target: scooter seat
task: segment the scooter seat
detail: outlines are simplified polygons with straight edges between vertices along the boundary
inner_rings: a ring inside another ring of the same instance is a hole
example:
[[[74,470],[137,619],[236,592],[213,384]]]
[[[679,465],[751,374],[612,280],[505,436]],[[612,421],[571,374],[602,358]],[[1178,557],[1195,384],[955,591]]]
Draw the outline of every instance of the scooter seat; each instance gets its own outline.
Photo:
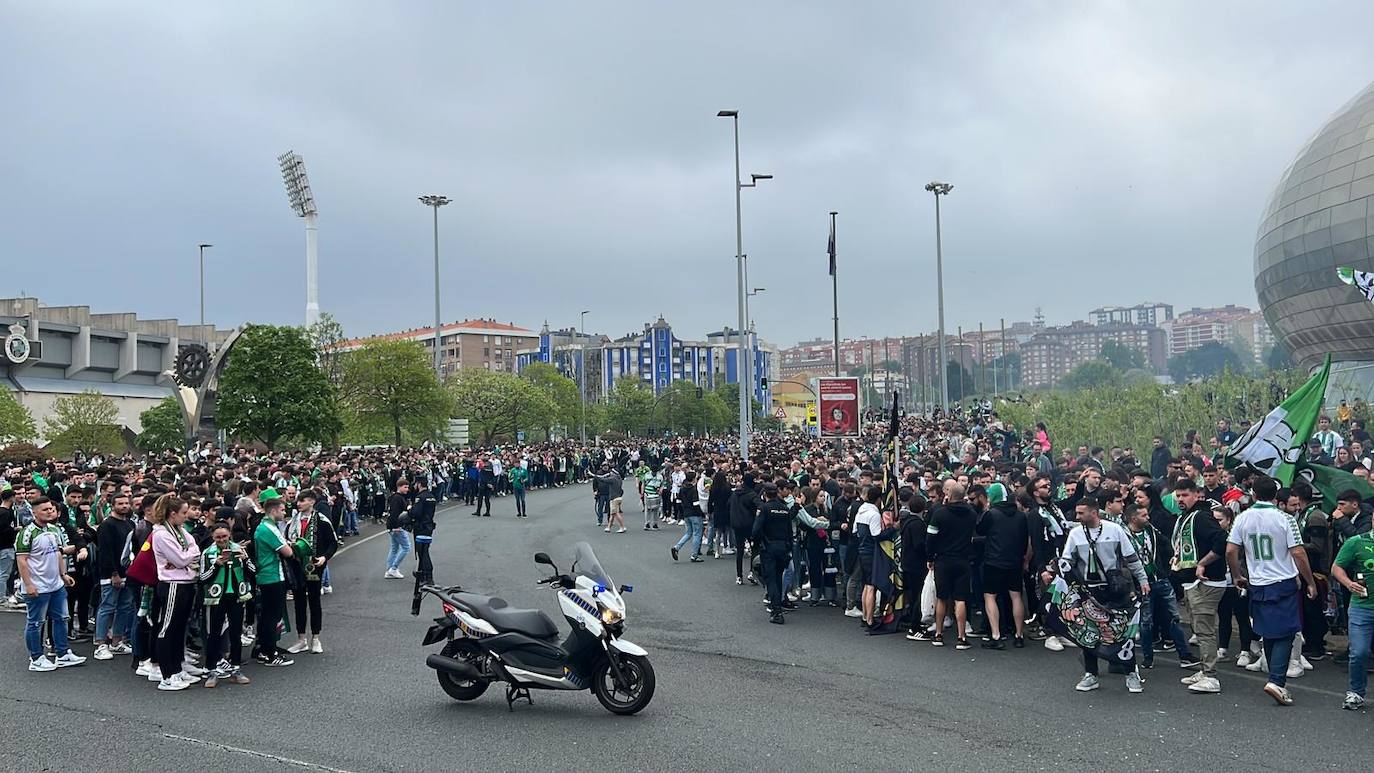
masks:
[[[452,597],[470,608],[474,614],[492,624],[498,631],[520,633],[534,638],[543,639],[557,636],[558,631],[552,620],[541,610],[511,608],[502,598],[469,593],[457,593]]]

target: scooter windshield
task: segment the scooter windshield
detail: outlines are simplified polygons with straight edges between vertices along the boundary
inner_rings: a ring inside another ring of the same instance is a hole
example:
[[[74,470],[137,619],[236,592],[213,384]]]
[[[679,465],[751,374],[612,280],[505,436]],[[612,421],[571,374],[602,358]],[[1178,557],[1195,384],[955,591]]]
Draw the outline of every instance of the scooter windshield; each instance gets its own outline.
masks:
[[[616,588],[615,584],[599,563],[590,545],[586,542],[579,542],[574,547],[574,560],[571,573],[575,576],[584,576],[596,583],[612,590]]]

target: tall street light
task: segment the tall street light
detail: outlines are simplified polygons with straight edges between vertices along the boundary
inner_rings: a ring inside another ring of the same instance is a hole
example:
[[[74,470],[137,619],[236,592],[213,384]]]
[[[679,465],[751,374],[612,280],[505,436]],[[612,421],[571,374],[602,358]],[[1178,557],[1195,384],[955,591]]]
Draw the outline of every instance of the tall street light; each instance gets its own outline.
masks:
[[[746,295],[746,329],[748,333],[748,352],[746,372],[748,380],[749,392],[751,397],[756,386],[760,381],[753,372],[755,360],[757,338],[750,308],[749,299],[767,290],[764,288],[752,288]],[[751,409],[748,414],[748,426],[751,431],[753,418],[752,403],[749,403]],[[746,270],[747,268],[747,254],[746,257]]]
[[[578,364],[579,384],[581,403],[581,446],[586,449],[586,387],[585,376],[586,354],[585,323],[585,317],[590,311],[583,309],[580,313],[579,332],[579,360]]]
[[[198,245],[199,251],[200,285],[200,325],[204,336],[205,316],[205,306],[204,279],[205,275],[204,250],[214,246],[205,242]]]
[[[317,266],[317,209],[302,157],[293,151],[287,151],[278,158],[290,206],[297,216],[304,219],[306,232],[306,326],[313,325],[319,318]]]
[[[938,333],[939,337],[938,354],[940,361],[939,369],[940,401],[942,413],[948,414],[947,368],[948,364],[946,349],[943,276],[940,207],[940,196],[949,194],[953,188],[952,184],[936,181],[932,181],[925,186],[925,190],[934,194],[935,207],[937,261],[937,281]]]
[[[741,192],[744,187],[755,187],[759,180],[772,179],[771,175],[751,174],[751,183],[743,183],[740,174],[739,132],[738,123],[738,110],[720,110],[717,116],[731,118],[733,123],[734,152],[737,253],[737,299],[739,323],[737,357],[737,375],[740,387],[739,419],[741,459],[747,461],[749,457],[749,422],[751,392],[747,389],[748,367],[746,307],[746,276],[745,259],[742,244]]]
[[[425,195],[418,198],[421,203],[432,208],[433,212],[434,283],[434,307],[435,311],[434,338],[434,366],[436,377],[442,384],[443,376],[441,367],[442,361],[442,334],[440,304],[440,271],[438,237],[437,214],[439,207],[449,204],[451,200],[443,195]]]

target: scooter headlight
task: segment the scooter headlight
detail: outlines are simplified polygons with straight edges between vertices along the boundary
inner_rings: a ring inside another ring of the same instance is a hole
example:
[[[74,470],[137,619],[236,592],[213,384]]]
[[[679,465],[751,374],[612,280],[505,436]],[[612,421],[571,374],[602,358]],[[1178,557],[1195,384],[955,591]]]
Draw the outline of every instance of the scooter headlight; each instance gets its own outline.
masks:
[[[600,617],[603,623],[609,625],[613,625],[623,620],[623,613],[609,607],[602,605],[600,612]]]

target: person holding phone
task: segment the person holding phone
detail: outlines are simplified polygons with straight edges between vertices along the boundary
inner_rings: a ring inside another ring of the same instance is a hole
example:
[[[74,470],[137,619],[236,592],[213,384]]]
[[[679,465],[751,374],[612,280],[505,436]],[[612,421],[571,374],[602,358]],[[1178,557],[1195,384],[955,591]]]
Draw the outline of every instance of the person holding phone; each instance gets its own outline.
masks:
[[[1374,598],[1370,595],[1369,586],[1374,577],[1374,534],[1363,532],[1345,540],[1336,557],[1332,567],[1332,577],[1350,592],[1348,611],[1349,656],[1348,686],[1343,705],[1345,710],[1357,710],[1364,707],[1367,684],[1366,667],[1374,638]]]

